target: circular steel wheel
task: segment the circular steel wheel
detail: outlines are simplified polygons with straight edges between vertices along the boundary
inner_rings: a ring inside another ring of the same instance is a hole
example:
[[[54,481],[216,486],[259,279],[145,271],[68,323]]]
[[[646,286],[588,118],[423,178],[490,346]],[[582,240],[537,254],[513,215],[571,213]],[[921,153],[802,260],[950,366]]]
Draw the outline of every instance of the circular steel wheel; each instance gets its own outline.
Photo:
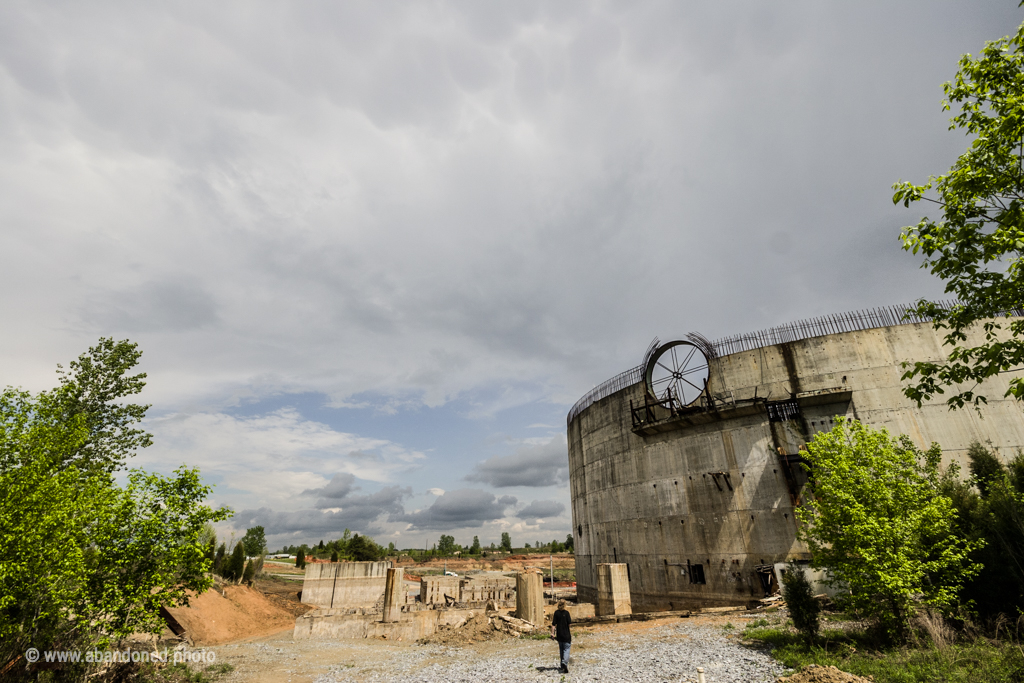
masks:
[[[679,340],[661,345],[651,358],[645,370],[645,378],[648,390],[659,400],[671,399],[681,406],[688,406],[695,402],[703,392],[708,376],[708,361],[699,348],[691,342]]]

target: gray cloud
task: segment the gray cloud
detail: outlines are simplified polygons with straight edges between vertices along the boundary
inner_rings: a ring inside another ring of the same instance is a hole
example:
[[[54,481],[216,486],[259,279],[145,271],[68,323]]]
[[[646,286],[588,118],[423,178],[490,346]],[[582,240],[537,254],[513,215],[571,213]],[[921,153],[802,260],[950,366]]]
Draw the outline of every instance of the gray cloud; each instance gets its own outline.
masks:
[[[560,516],[566,509],[564,504],[553,500],[535,500],[524,508],[516,513],[516,516],[523,519],[540,519]]]
[[[551,486],[565,483],[568,479],[568,459],[566,442],[559,437],[545,444],[526,446],[509,456],[495,456],[477,464],[469,474],[465,476],[466,480],[490,484],[497,488],[518,486],[535,487]]]
[[[340,498],[321,498],[317,504],[317,509],[308,509],[288,511],[277,511],[267,508],[243,510],[234,516],[233,523],[245,528],[257,525],[264,525],[267,535],[294,534],[329,534],[340,535],[345,528],[362,533],[376,533],[383,529],[383,515],[400,515],[404,513],[402,501],[411,494],[411,489],[391,485],[369,495],[345,495]]]
[[[339,501],[346,498],[350,494],[354,488],[355,476],[348,473],[343,473],[334,475],[327,485],[321,488],[304,490],[300,495],[315,495],[319,496],[326,502],[335,501]],[[319,507],[330,507],[330,505],[322,505]]]
[[[900,228],[921,215],[892,205],[890,185],[898,179],[921,180],[947,169],[969,140],[947,129],[941,84],[953,78],[958,57],[1014,30],[1020,9],[1005,0],[814,3],[798,0],[774,3],[394,3],[272,4],[232,1],[200,4],[0,3],[0,288],[18,294],[0,299],[2,382],[39,390],[53,385],[53,363],[76,356],[100,335],[129,336],[143,346],[150,382],[143,400],[165,414],[218,414],[240,402],[275,404],[284,395],[313,397],[292,426],[307,436],[312,406],[360,401],[398,414],[372,435],[392,445],[408,439],[411,411],[457,401],[472,404],[471,418],[497,417],[493,432],[527,439],[516,419],[559,425],[569,405],[597,383],[638,363],[651,337],[697,330],[712,338],[824,313],[941,295],[941,287],[896,243]],[[339,457],[359,479],[448,489],[455,471],[494,487],[565,484],[565,447],[554,443],[473,464],[452,437],[431,435],[415,461],[385,450],[379,464],[365,439],[332,438],[324,448],[293,449],[292,428],[268,445],[249,418],[208,420],[214,436],[237,422],[229,438],[198,440],[187,458],[235,467],[257,453],[259,464],[234,475],[235,491],[251,492],[239,509],[278,507],[342,468],[317,459]],[[304,507],[352,505],[357,495],[339,479]]]
[[[505,510],[518,502],[514,496],[503,496],[497,499],[493,494],[477,489],[460,489],[446,492],[437,498],[429,508],[418,512],[392,515],[390,521],[410,523],[415,529],[429,530],[434,529],[452,529],[458,527],[479,526],[485,522],[500,519],[505,516]]]

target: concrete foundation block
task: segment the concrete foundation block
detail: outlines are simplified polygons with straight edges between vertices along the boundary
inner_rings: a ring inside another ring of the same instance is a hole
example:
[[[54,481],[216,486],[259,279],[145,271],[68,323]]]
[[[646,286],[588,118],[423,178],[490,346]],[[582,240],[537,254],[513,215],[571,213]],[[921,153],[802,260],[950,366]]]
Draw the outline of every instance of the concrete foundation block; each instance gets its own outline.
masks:
[[[383,622],[396,622],[400,620],[402,605],[405,601],[404,574],[404,569],[400,568],[388,568],[386,578],[384,594]]]
[[[625,615],[632,614],[631,600],[627,565],[622,563],[603,563],[597,565],[598,573],[597,599],[596,616]]]
[[[516,617],[532,623],[537,626],[542,626],[544,622],[544,605],[542,575],[535,572],[519,572],[516,576]]]

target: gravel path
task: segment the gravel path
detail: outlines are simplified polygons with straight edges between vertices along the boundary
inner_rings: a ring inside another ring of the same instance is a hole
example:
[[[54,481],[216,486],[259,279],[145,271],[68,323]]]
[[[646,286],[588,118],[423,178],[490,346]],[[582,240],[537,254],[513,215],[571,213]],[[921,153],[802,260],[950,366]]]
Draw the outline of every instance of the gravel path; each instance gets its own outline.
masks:
[[[764,652],[744,647],[719,626],[679,623],[659,626],[639,632],[585,633],[575,637],[569,676],[563,678],[556,668],[557,650],[551,641],[513,641],[500,652],[482,652],[469,648],[452,648],[437,646],[421,646],[402,652],[392,652],[384,666],[369,668],[338,666],[315,678],[315,683],[339,683],[351,681],[405,681],[419,683],[438,683],[452,681],[651,681],[696,681],[696,667],[704,667],[706,683],[771,683],[784,669]]]

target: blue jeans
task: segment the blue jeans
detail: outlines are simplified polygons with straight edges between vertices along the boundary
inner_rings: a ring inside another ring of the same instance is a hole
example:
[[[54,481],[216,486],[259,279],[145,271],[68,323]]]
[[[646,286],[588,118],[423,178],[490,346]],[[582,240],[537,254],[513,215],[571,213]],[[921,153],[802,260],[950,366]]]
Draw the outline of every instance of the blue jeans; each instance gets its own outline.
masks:
[[[567,667],[569,662],[570,655],[571,643],[567,642],[558,641],[560,656],[560,661],[561,665]]]

